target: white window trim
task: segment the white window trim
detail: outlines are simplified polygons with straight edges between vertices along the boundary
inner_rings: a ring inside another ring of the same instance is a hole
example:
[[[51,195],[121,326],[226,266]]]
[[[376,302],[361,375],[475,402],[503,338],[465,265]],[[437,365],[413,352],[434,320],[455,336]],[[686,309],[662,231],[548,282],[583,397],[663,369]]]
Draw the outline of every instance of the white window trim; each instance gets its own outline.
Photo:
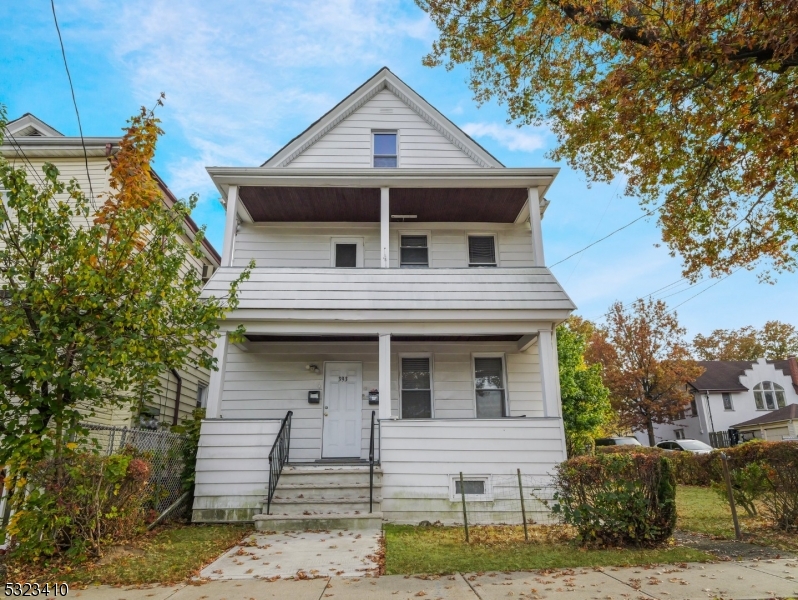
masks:
[[[478,480],[485,481],[485,494],[465,494],[466,501],[489,502],[494,500],[493,494],[492,480],[490,474],[463,474],[463,481]],[[456,494],[456,482],[459,481],[459,474],[449,475],[449,499],[453,502],[460,502],[462,498],[461,494]]]
[[[336,244],[356,244],[356,268],[363,268],[364,264],[364,238],[360,237],[331,237],[331,254],[330,263],[331,267],[336,267],[336,250],[335,248]]]
[[[497,231],[466,231],[465,236],[466,266],[469,268],[480,268],[480,266],[472,266],[470,263],[470,254],[469,237],[473,236],[486,237],[494,237],[494,247],[496,263],[494,267],[498,268],[501,266],[500,261],[499,236]]]
[[[397,230],[398,237],[397,238],[397,260],[399,268],[402,268],[401,257],[401,236],[426,236],[427,240],[428,258],[428,263],[427,268],[432,268],[432,236],[430,230]],[[404,267],[407,268],[424,268],[426,267]]]
[[[196,407],[207,408],[207,403],[209,391],[209,383],[201,380],[197,382],[197,400],[200,400],[199,395],[200,389],[198,388],[203,388],[205,392],[205,405],[199,404]]]
[[[730,404],[730,408],[726,408],[724,399],[723,397],[725,393],[721,393],[721,404],[723,405],[724,411],[729,412],[734,412],[735,410],[734,403],[734,399],[731,393],[728,393]]]
[[[471,374],[470,376],[472,384],[473,404],[472,403],[474,419],[477,419],[477,395],[475,365],[475,358],[494,358],[498,357],[502,359],[502,370],[505,396],[504,400],[505,406],[505,412],[508,418],[510,415],[510,403],[507,374],[507,368],[506,353],[502,352],[475,352],[471,354]]]
[[[399,406],[399,418],[403,419],[402,410],[402,360],[404,358],[429,358],[430,364],[430,395],[431,413],[430,420],[435,418],[434,369],[434,360],[433,353],[429,352],[418,352],[414,353],[399,353],[398,376]]]
[[[370,164],[371,168],[391,168],[389,167],[375,167],[374,164],[375,153],[374,138],[375,134],[396,134],[396,152],[397,164],[395,168],[399,168],[401,165],[401,144],[400,129],[372,129],[370,136]]]

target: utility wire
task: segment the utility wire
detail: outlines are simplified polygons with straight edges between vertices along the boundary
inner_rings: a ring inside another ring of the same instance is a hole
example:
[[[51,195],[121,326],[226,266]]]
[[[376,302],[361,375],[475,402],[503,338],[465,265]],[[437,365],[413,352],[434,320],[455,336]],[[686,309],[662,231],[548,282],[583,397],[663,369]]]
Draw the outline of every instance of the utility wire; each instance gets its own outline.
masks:
[[[639,217],[586,246],[561,260],[549,266],[550,269],[580,254],[595,245],[603,241],[634,224],[642,219],[653,215],[662,205],[661,203],[660,205],[643,214]]]
[[[88,162],[87,153],[80,117],[73,84],[70,72],[68,67],[66,54],[56,14],[54,0],[51,0],[51,7],[55,25],[58,36],[60,46],[63,60],[69,84],[74,107],[77,119],[79,131],[84,158],[85,167],[89,186],[90,196],[92,204],[96,210],[92,185]]]
[[[711,288],[717,285],[726,279],[730,277],[742,269],[744,267],[739,267],[739,268],[720,279],[716,281],[699,292],[690,297],[679,304],[673,307],[669,312],[673,312],[679,307],[683,305],[698,296],[702,294]]]

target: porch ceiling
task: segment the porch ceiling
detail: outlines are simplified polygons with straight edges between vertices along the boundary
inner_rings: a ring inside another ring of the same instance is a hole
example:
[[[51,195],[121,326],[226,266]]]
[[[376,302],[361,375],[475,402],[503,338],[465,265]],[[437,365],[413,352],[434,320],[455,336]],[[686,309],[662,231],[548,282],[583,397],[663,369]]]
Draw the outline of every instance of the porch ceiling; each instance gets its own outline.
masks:
[[[246,186],[239,189],[239,198],[254,222],[380,222],[380,189],[361,187],[300,187],[278,186]],[[390,188],[390,213],[398,215],[417,215],[411,222],[474,222],[513,223],[527,202],[527,188],[448,188]]]
[[[295,335],[271,335],[249,334],[244,337],[250,342],[371,342],[378,343],[378,335],[354,335],[350,336],[334,335],[305,336]],[[422,336],[396,335],[391,337],[392,342],[513,342],[519,341],[523,335],[496,335]]]

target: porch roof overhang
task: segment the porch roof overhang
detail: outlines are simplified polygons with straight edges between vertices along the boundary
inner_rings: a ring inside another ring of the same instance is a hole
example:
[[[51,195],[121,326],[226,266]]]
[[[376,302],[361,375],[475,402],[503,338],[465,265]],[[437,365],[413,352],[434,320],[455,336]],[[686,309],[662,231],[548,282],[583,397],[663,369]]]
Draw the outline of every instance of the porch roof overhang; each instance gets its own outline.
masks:
[[[240,199],[238,216],[246,222],[304,222],[309,221],[380,222],[380,188],[390,188],[390,211],[396,215],[415,215],[415,222],[518,222],[527,213],[528,188],[537,188],[539,197],[543,197],[559,171],[555,168],[449,169],[366,169],[326,170],[286,168],[245,168],[209,167],[208,171],[222,196],[226,199],[230,186],[238,186]],[[541,208],[545,210],[548,202],[541,199]]]

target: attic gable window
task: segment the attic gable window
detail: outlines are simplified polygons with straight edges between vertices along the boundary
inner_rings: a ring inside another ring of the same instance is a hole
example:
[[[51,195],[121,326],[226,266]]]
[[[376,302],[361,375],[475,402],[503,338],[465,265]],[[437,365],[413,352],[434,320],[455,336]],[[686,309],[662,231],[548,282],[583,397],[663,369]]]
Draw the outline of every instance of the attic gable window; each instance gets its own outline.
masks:
[[[397,132],[377,132],[373,134],[373,166],[379,168],[396,168],[398,165]]]

